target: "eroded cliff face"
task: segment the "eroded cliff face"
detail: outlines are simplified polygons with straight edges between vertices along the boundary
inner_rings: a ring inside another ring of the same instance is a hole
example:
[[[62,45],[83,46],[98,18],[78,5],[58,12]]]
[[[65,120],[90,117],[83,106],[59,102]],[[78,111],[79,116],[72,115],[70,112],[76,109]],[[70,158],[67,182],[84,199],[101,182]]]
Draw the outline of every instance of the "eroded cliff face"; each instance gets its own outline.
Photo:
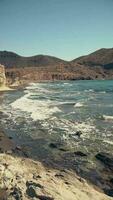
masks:
[[[0,64],[0,87],[1,87],[5,86],[6,82],[5,69],[5,67],[4,66]]]
[[[76,65],[76,66],[71,67],[66,65],[62,66],[53,66],[52,68],[48,66],[49,67],[42,67],[38,68],[34,67],[16,68],[6,68],[6,71],[7,85],[15,85],[15,86],[27,84],[31,82],[38,82],[47,80],[51,81],[60,80],[84,80],[103,79],[113,79],[113,70],[109,70],[109,71],[101,69],[103,68],[98,67],[94,69],[95,68],[85,67],[81,65],[77,64]]]

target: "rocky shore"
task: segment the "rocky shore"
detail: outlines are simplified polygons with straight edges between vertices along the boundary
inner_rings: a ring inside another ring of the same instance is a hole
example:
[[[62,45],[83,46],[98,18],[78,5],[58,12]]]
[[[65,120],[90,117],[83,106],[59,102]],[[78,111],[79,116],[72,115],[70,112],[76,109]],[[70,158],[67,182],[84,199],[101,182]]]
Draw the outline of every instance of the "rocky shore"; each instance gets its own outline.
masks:
[[[90,184],[90,185],[83,179],[76,175],[76,173],[72,170],[63,170],[53,169],[44,166],[41,162],[35,161],[27,157],[27,153],[23,152],[22,148],[14,143],[11,137],[7,137],[1,130],[0,133],[0,200],[26,200],[30,199],[49,200],[83,200],[81,199],[88,200],[109,200],[113,197],[109,197],[104,194],[97,188]],[[98,155],[99,159],[104,157]]]

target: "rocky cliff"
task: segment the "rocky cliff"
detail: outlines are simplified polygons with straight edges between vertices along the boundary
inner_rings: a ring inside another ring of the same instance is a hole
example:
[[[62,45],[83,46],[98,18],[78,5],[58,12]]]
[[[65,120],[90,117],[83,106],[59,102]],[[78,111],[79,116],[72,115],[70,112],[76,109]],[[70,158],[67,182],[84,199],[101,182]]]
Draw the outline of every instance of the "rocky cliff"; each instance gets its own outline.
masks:
[[[5,86],[6,82],[5,71],[5,67],[2,65],[0,65],[0,87],[1,87]]]

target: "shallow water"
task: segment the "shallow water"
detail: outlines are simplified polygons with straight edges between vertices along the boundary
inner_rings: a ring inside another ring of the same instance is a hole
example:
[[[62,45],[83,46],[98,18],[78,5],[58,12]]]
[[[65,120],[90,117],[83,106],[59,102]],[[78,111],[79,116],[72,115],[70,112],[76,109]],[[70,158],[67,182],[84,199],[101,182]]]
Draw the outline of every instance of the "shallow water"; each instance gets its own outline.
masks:
[[[65,162],[67,166],[71,167],[72,163],[69,161],[68,156],[73,162],[81,167],[85,166],[88,170],[89,166],[91,167],[96,166],[96,162],[94,158],[95,154],[100,151],[111,152],[113,151],[113,81],[111,80],[107,81],[103,80],[104,81],[63,81],[59,82],[37,83],[33,83],[31,84],[23,90],[19,91],[14,91],[6,93],[2,96],[1,111],[3,111],[1,122],[3,128],[7,134],[12,136],[16,142],[24,146],[29,151],[29,155],[36,159],[50,160],[50,157],[57,164],[64,161],[67,155],[67,163]],[[81,151],[87,154],[88,156],[83,158],[79,157],[76,158],[70,157],[70,152],[74,152],[76,151]],[[50,142],[59,144],[59,148],[64,148],[65,152],[58,149],[51,149],[49,146]],[[83,132],[79,138],[76,134],[77,130]]]

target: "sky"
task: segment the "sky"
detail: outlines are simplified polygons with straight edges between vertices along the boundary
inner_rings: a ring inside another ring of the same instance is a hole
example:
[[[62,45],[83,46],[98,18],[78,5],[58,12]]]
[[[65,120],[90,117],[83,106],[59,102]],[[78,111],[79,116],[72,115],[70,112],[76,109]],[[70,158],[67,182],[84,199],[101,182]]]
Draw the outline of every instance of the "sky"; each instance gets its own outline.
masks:
[[[103,48],[113,48],[113,0],[0,0],[0,50],[12,51],[23,56],[30,56],[40,54],[50,55],[58,57],[67,60],[71,60],[77,57],[88,54],[98,49]]]

